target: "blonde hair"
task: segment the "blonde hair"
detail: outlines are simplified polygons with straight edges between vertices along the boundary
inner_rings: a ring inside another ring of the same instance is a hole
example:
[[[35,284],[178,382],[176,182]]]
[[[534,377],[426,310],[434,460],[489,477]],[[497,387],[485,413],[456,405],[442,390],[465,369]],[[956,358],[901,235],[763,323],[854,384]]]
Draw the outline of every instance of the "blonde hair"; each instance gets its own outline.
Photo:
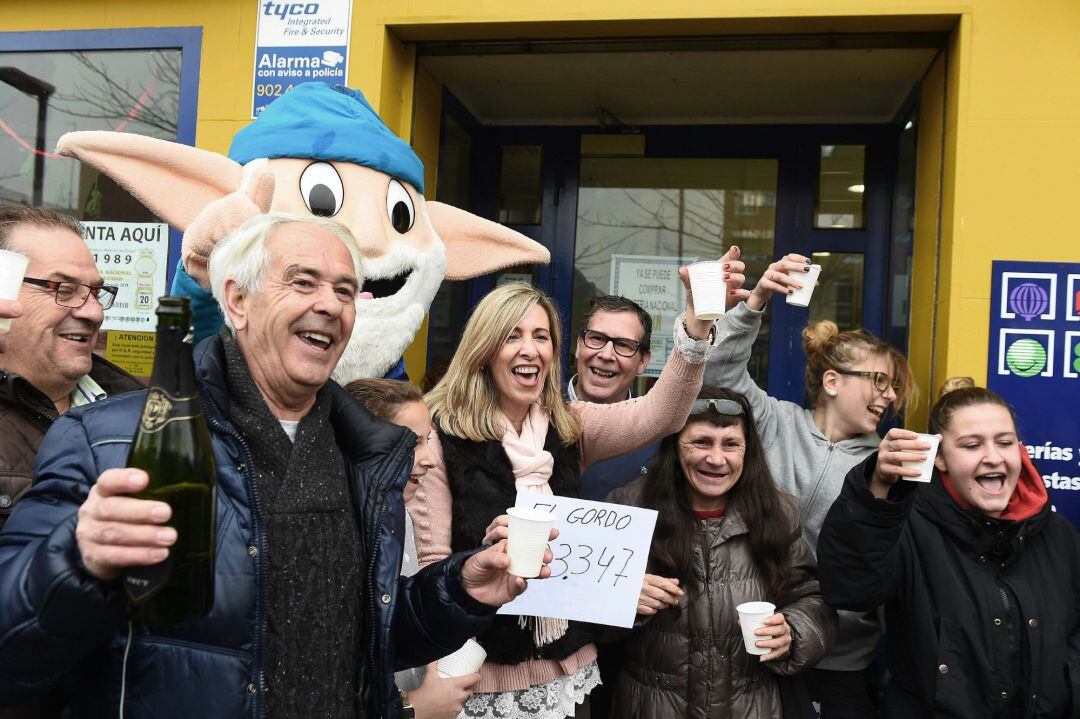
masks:
[[[580,422],[562,397],[561,345],[562,337],[558,313],[553,301],[541,291],[525,283],[511,282],[498,287],[483,298],[473,311],[463,331],[459,346],[444,376],[425,398],[439,429],[449,435],[473,441],[501,440],[505,430],[496,420],[502,413],[499,394],[486,368],[496,356],[513,330],[532,306],[537,305],[543,308],[549,321],[552,346],[552,361],[539,398],[540,405],[549,412],[550,422],[565,445],[575,443],[581,434]]]
[[[224,322],[230,331],[235,331],[232,319],[225,308],[224,288],[230,277],[245,294],[254,294],[260,292],[270,261],[270,254],[267,246],[273,233],[277,228],[291,224],[307,224],[324,229],[342,241],[351,256],[357,281],[362,285],[364,278],[362,268],[361,251],[352,233],[344,226],[325,218],[274,212],[257,215],[248,220],[215,245],[208,258],[208,270],[212,294],[221,306]]]
[[[883,355],[890,361],[892,379],[897,385],[895,405],[898,412],[917,403],[918,389],[906,357],[890,344],[861,329],[841,332],[834,322],[826,320],[808,326],[802,331],[804,352],[806,357],[805,372],[805,390],[812,406],[816,406],[822,390],[822,377],[826,371],[848,370],[854,365],[870,356]]]

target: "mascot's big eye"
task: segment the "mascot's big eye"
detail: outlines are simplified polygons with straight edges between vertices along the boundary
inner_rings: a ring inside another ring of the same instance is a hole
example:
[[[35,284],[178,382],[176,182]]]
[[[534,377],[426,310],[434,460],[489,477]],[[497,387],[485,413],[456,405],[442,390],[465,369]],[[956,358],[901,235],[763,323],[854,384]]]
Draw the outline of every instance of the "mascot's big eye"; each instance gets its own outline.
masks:
[[[388,189],[387,198],[387,208],[388,216],[395,230],[400,234],[404,234],[412,228],[415,214],[412,200],[408,192],[398,180],[391,179]]]
[[[340,211],[344,195],[343,183],[335,168],[328,162],[314,162],[305,169],[300,178],[300,191],[305,203],[312,214],[323,217],[332,217]]]

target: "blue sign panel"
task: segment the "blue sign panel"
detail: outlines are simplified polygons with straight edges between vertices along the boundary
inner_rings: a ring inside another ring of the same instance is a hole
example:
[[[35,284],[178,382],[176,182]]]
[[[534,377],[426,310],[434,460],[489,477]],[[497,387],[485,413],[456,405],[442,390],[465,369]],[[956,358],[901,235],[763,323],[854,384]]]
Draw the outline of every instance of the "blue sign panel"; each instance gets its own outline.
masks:
[[[257,117],[266,106],[296,84],[313,81],[344,85],[346,76],[351,10],[351,0],[320,0],[316,2],[280,2],[273,0],[260,0],[255,54],[252,117]]]
[[[1055,508],[1080,528],[1080,263],[1054,263],[994,261],[992,272],[992,291],[987,386],[1005,398],[1016,409],[1021,438],[1036,466],[1042,474]]]

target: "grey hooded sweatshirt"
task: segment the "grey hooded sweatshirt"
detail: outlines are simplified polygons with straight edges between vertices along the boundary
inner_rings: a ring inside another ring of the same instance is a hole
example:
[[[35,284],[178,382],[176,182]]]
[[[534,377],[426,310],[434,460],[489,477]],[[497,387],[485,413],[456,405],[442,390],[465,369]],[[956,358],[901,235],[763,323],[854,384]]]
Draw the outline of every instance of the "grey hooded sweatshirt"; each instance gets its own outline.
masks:
[[[815,424],[812,412],[793,403],[772,398],[754,382],[747,370],[753,344],[760,329],[763,312],[753,311],[743,301],[717,321],[717,333],[722,340],[707,358],[702,390],[725,387],[743,394],[751,406],[770,470],[778,486],[795,497],[798,503],[803,536],[816,555],[817,540],[827,512],[839,494],[848,471],[879,447],[881,439],[873,432],[834,443],[830,442]],[[835,645],[816,668],[839,671],[854,671],[866,668],[871,662],[880,633],[877,612],[859,613],[839,611],[839,632]]]

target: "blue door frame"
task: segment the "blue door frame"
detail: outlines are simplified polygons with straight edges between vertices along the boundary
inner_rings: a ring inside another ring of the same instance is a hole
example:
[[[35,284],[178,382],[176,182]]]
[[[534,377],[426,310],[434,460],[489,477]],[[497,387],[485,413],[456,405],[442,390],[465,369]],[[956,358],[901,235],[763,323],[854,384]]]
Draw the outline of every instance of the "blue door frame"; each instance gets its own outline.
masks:
[[[36,31],[0,32],[0,52],[28,52],[149,49],[179,49],[181,53],[181,72],[179,88],[177,143],[195,146],[199,76],[200,78],[202,27],[160,27],[155,28],[125,28],[98,30]],[[180,256],[181,232],[170,227],[169,255],[166,287],[171,287],[174,273]]]
[[[899,125],[656,126],[641,128],[646,138],[646,157],[777,159],[778,169],[774,257],[793,252],[857,252],[865,254],[862,326],[880,336],[885,327],[890,236],[890,218]],[[556,300],[565,328],[570,326],[581,135],[596,133],[594,127],[481,127],[471,119],[475,142],[475,200],[472,212],[496,220],[500,146],[513,144],[541,146],[543,186],[542,221],[539,225],[509,225],[551,250],[551,265],[538,267],[536,283]],[[867,220],[865,230],[813,228],[820,144],[865,144],[867,148],[865,194]],[[807,320],[807,310],[773,302],[768,391],[773,397],[803,403],[803,356],[799,336]],[[469,307],[461,310],[462,319],[495,284],[491,275],[472,280]],[[563,364],[569,368],[570,344],[564,343]]]

